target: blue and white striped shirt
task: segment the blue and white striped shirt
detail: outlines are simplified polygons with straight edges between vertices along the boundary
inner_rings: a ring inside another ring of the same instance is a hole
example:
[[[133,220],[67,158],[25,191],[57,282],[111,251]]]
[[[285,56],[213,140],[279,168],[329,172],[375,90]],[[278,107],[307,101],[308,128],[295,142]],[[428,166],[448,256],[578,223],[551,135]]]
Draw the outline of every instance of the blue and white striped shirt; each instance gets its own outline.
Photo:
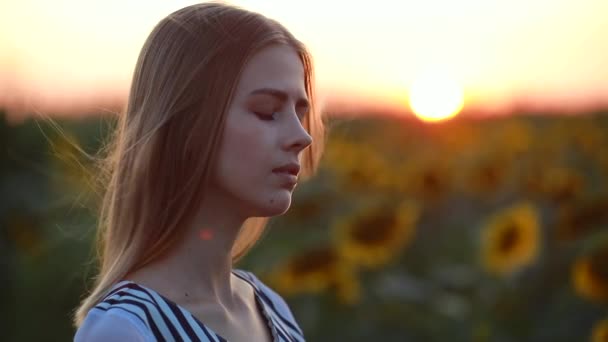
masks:
[[[137,341],[196,341],[229,342],[206,326],[185,309],[151,289],[127,280],[115,284],[103,300],[90,310],[74,336],[74,342],[90,341],[93,335],[96,341],[115,341],[119,335],[122,340]],[[233,269],[232,273],[249,283],[253,288],[257,306],[263,315],[272,333],[274,342],[298,342],[305,341],[303,334],[288,306],[282,297],[259,280],[253,273],[238,269]]]

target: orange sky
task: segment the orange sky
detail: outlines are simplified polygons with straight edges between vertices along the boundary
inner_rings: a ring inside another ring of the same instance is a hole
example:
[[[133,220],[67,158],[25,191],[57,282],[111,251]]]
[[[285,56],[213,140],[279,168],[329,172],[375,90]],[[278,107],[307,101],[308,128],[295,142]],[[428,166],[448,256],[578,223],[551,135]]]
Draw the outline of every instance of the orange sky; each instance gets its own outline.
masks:
[[[518,0],[504,1],[474,0],[376,1],[372,3],[368,1],[250,1],[231,2],[261,12],[280,21],[309,46],[315,58],[319,91],[327,103],[341,103],[355,110],[364,106],[352,98],[363,99],[374,108],[405,108],[408,88],[419,76],[439,68],[462,86],[465,92],[465,109],[480,106],[495,111],[523,103],[556,108],[581,107],[587,105],[608,105],[608,0]],[[146,1],[6,0],[0,3],[0,107],[22,107],[43,110],[60,107],[62,111],[82,111],[124,101],[139,48],[156,22],[172,11],[196,1]]]

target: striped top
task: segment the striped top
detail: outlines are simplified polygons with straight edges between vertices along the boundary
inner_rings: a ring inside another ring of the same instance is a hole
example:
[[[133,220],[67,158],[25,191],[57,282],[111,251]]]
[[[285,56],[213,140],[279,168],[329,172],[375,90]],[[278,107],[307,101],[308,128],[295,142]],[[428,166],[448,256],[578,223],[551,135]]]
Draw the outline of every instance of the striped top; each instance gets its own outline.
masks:
[[[90,310],[74,336],[74,342],[91,341],[117,341],[120,335],[120,340],[137,341],[201,341],[228,342],[226,338],[222,337],[204,324],[188,311],[152,289],[142,286],[126,279],[114,285],[103,300]],[[303,334],[288,306],[282,297],[259,280],[253,273],[238,269],[233,269],[232,273],[250,284],[253,288],[257,306],[269,327],[274,342],[296,342],[305,341]]]

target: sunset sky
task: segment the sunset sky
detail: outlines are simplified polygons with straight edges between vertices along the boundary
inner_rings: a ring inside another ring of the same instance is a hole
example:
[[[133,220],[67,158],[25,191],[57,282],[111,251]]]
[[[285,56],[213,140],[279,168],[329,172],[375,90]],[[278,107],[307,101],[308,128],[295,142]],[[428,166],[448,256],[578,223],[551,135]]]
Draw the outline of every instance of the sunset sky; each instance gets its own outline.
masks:
[[[249,1],[230,2],[279,20],[309,47],[315,59],[319,92],[327,103],[340,103],[351,111],[364,107],[366,103],[406,109],[411,85],[431,72],[454,82],[464,91],[465,107],[482,107],[492,110],[502,110],[520,102],[555,108],[577,108],[608,104],[608,0],[507,0],[343,1]],[[0,3],[0,107],[32,106],[41,110],[56,108],[81,110],[82,106],[94,107],[110,99],[124,99],[139,50],[154,25],[170,12],[198,1],[147,1],[5,0]],[[427,95],[433,103],[446,100],[429,89]]]

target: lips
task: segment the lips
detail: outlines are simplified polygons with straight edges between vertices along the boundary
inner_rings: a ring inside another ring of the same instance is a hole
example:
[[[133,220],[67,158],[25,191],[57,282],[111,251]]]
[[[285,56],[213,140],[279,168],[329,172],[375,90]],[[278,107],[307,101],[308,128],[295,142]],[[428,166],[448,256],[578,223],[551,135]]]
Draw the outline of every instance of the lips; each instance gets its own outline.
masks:
[[[299,164],[294,163],[290,163],[277,168],[273,169],[273,172],[278,173],[287,173],[293,175],[297,177],[299,173],[300,169],[300,168]]]
[[[298,176],[300,168],[299,164],[295,163],[290,163],[277,168],[273,169],[273,173],[277,175],[282,181],[282,186],[287,188],[291,190],[296,186],[298,180]]]

